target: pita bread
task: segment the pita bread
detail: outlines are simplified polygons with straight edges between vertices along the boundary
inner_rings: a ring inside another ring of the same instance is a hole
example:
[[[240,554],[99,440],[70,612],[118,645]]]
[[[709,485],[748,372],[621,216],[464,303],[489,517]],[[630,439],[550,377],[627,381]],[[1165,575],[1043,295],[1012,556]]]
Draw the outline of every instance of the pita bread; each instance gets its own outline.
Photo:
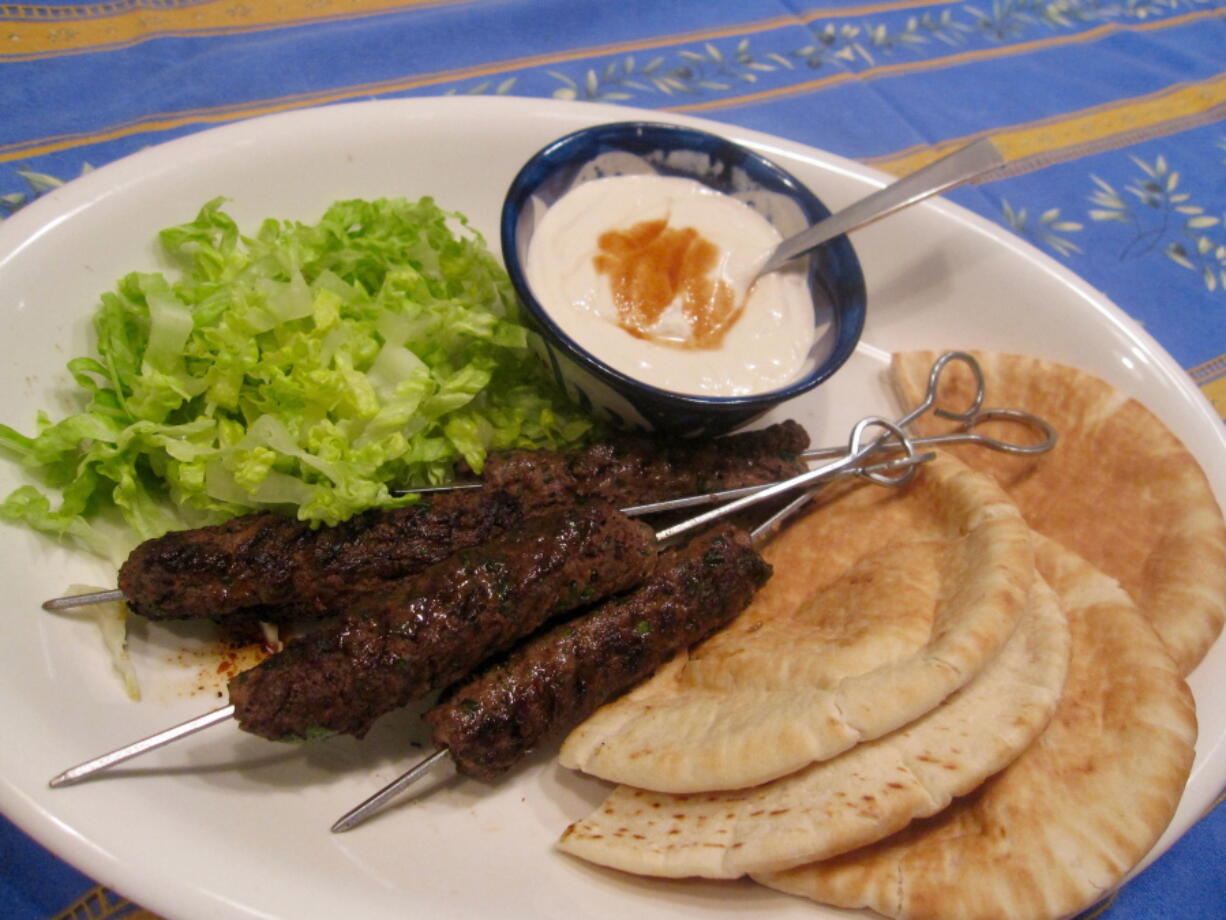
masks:
[[[1210,486],[1193,456],[1156,416],[1103,381],[1075,369],[1032,358],[999,354],[974,353],[984,372],[989,403],[1028,410],[1050,422],[1060,434],[1060,443],[1052,453],[1034,457],[1010,456],[973,447],[961,447],[959,457],[977,469],[992,473],[1014,498],[1031,527],[1074,550],[1122,584],[1152,623],[1183,673],[1189,674],[1215,640],[1226,617],[1226,527]],[[896,354],[890,374],[905,405],[916,405],[922,399],[935,352]],[[941,383],[949,406],[969,402],[969,372],[956,362]],[[951,424],[928,414],[915,426],[924,435],[946,430]]]
[[[828,760],[750,790],[682,796],[618,787],[590,816],[568,828],[559,842],[559,849],[596,863],[638,874],[669,877],[734,878],[749,872],[777,870],[828,857],[873,842],[946,807],[954,796],[964,795],[1012,761],[1046,725],[1060,699],[1070,648],[1067,623],[1052,590],[1041,580],[1034,581],[1027,611],[999,655],[972,681],[931,712],[905,728]]]
[[[1196,728],[1192,696],[1164,647],[1120,585],[1051,540],[1038,539],[1038,570],[1061,598],[1072,634],[1072,651],[1064,695],[1049,726],[1007,770],[933,818],[915,824],[891,838],[834,859],[754,878],[769,886],[841,907],[867,907],[891,917],[951,920],[1023,920],[1068,916],[1095,902],[1127,873],[1153,845],[1175,811],[1192,763]]]
[[[638,788],[683,793],[751,787],[837,755],[860,742],[880,737],[925,714],[978,673],[1007,640],[1025,606],[1034,571],[1029,532],[1014,505],[993,482],[946,455],[930,463],[901,495],[872,485],[851,489],[787,530],[768,546],[766,555],[777,573],[738,620],[628,695],[600,709],[567,738],[560,753],[561,764]]]

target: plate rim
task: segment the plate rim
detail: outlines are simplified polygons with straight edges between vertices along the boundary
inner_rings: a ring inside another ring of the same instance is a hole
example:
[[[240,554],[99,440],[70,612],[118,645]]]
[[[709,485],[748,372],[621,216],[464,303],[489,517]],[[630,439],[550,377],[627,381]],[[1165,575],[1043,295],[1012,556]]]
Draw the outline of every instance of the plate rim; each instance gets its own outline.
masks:
[[[403,112],[468,109],[467,118],[490,108],[522,110],[543,117],[559,108],[594,123],[640,117],[715,131],[767,154],[802,158],[860,182],[879,187],[894,178],[884,172],[796,141],[725,122],[629,106],[520,97],[461,97],[427,96],[326,105],[261,116],[194,132],[146,148],[106,164],[43,195],[0,223],[0,271],[20,257],[28,244],[87,208],[98,207],[139,181],[149,165],[174,173],[215,147],[241,139],[251,143],[263,132],[305,124]],[[195,884],[183,886],[170,901],[155,892],[146,892],[147,870],[122,865],[105,848],[85,838],[0,773],[0,809],[22,831],[67,862],[151,909],[212,913],[224,906],[244,917],[256,915]],[[1226,449],[1226,429],[1207,398],[1164,347],[1117,305],[1073,271],[986,218],[944,199],[932,199],[923,205],[1010,250],[1033,270],[1047,273],[1138,346],[1183,397],[1220,446]],[[1182,817],[1183,803],[1163,838],[1120,884],[1142,871],[1211,808],[1215,796],[1203,795],[1203,806]],[[1215,740],[1215,750],[1197,760],[1194,774],[1207,771],[1226,784],[1226,736]],[[1226,483],[1209,478],[1220,505],[1226,505]],[[494,251],[497,239],[487,240]]]

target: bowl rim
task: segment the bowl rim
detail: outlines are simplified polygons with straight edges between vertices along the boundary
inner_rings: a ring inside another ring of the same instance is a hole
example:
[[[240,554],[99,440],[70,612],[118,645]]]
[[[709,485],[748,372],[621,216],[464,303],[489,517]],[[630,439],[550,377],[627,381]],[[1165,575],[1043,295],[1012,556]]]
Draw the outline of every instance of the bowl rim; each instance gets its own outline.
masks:
[[[522,307],[564,347],[566,355],[622,393],[628,385],[657,402],[666,401],[692,409],[733,411],[777,404],[804,394],[829,378],[849,359],[861,338],[866,316],[866,291],[862,265],[846,233],[821,244],[831,249],[844,270],[835,291],[832,285],[822,284],[831,296],[832,320],[836,325],[836,344],[827,358],[802,377],[782,387],[762,392],[735,396],[716,396],[684,393],[655,386],[616,369],[580,345],[563,330],[533,294],[515,248],[519,217],[537,187],[528,183],[542,162],[553,160],[564,161],[572,146],[649,131],[658,132],[694,141],[694,149],[731,148],[763,170],[804,203],[806,212],[817,211],[820,220],[832,212],[815,192],[760,151],[712,132],[666,122],[632,120],[606,123],[582,128],[555,139],[532,155],[517,172],[504,197],[500,220],[500,238],[503,260]],[[816,261],[808,268],[816,281],[818,267]]]

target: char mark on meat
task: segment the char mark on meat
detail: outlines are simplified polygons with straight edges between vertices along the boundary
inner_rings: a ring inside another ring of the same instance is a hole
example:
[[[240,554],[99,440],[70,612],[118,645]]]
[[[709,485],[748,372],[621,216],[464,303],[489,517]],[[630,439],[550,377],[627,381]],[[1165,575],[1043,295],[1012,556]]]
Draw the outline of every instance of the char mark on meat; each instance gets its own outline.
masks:
[[[139,545],[120,569],[119,584],[136,612],[153,619],[211,618],[219,620],[238,613],[245,619],[319,618],[342,612],[354,597],[385,592],[389,585],[441,560],[457,550],[494,540],[523,518],[519,501],[504,493],[489,494],[482,490],[439,494],[404,508],[367,511],[333,527],[314,529],[304,522],[272,513],[246,515],[217,526],[170,533]]]
[[[538,451],[510,451],[489,456],[484,473],[486,488],[501,489],[533,501],[558,501],[562,495],[595,496],[621,507],[708,492],[769,483],[800,474],[807,468],[797,455],[809,447],[809,436],[797,422],[790,420],[763,429],[710,440],[669,439],[644,435],[621,435],[579,450],[564,452]]]
[[[290,642],[284,650],[231,680],[230,695],[240,725],[249,732],[272,739],[306,738],[325,733],[364,734],[376,717],[460,679],[490,657],[499,654],[553,616],[636,585],[653,571],[656,555],[654,532],[601,502],[589,502],[528,520],[517,532],[481,546],[466,549],[393,586],[386,595],[369,598],[335,624]]]
[[[337,526],[314,529],[304,522],[270,512],[243,516],[218,526],[170,533],[139,545],[119,571],[119,585],[135,611],[151,619],[278,620],[327,617],[344,611],[353,598],[384,593],[392,583],[412,575],[456,552],[500,537],[527,516],[551,512],[580,498],[598,498],[620,507],[692,494],[774,481],[804,471],[797,455],[809,445],[801,425],[792,421],[711,441],[684,441],[627,435],[573,452],[511,451],[488,458],[485,489],[439,494],[400,509],[366,511]]]
[[[745,532],[725,523],[695,538],[684,549],[662,553],[653,576],[632,593],[606,601],[593,610],[554,627],[523,644],[479,676],[449,691],[445,700],[426,713],[436,744],[447,747],[460,772],[488,781],[505,772],[541,742],[570,730],[603,704],[629,690],[681,650],[702,640],[741,612],[770,575],[770,566],[757,554]]]

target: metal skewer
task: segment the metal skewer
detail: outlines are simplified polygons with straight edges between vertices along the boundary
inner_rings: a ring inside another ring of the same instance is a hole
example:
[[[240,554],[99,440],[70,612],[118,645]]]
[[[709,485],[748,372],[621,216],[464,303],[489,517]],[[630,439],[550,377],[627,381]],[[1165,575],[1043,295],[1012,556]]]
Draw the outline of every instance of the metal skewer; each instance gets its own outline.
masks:
[[[978,409],[961,430],[939,435],[911,438],[907,441],[915,448],[937,447],[961,444],[974,444],[998,451],[1020,455],[1045,453],[1054,446],[1057,435],[1053,428],[1044,420],[1023,411],[1003,408]],[[768,483],[636,505],[622,509],[622,513],[632,517],[715,504],[756,494],[773,486]],[[1010,421],[1030,428],[1036,433],[1042,435],[1042,439],[1030,444],[1018,444],[988,437],[973,429],[989,421]],[[811,448],[797,456],[806,460],[845,456],[847,447]],[[901,449],[900,441],[886,433],[874,444],[872,452],[882,452]]]
[[[229,705],[211,711],[63,771],[48,782],[50,786],[57,787],[75,784],[110,767],[227,720],[235,714],[235,706]],[[844,459],[830,465],[832,473],[850,473],[871,476],[882,475],[888,470],[904,469],[904,476],[913,472],[913,466],[919,459],[909,453],[908,457],[855,469]],[[687,521],[656,533],[656,539],[660,542],[700,525]],[[717,519],[731,512],[721,508],[700,516],[702,524]],[[737,501],[737,509],[755,503],[758,499],[757,495],[747,495]],[[812,481],[817,470],[802,475],[805,483]],[[790,480],[776,485],[786,487]]]
[[[975,360],[965,353],[951,352],[939,357],[930,374],[928,393],[923,402],[896,422],[873,416],[861,420],[853,428],[847,444],[836,459],[790,479],[762,487],[709,511],[656,532],[655,537],[661,543],[769,498],[800,489],[807,491],[750,533],[755,539],[766,540],[792,512],[808,501],[813,489],[827,480],[841,475],[859,475],[883,485],[901,485],[915,475],[918,465],[934,455],[917,453],[915,448],[923,439],[910,439],[903,428],[929,409],[946,418],[961,421],[968,432],[964,439],[1009,453],[1033,453],[1052,448],[1057,437],[1050,425],[1034,416],[1017,410],[983,409],[983,377]],[[232,718],[235,711],[233,705],[221,707],[73,767],[55,776],[50,782],[51,787],[71,785],[115,765]],[[954,359],[966,362],[977,379],[977,393],[970,406],[959,412],[935,407],[939,378],[945,366]],[[1006,418],[1028,424],[1045,434],[1045,440],[1036,445],[1019,445],[988,438],[968,430],[988,418]],[[881,462],[860,462],[870,455],[887,448],[902,451],[904,456]],[[398,788],[378,797],[381,803],[412,782],[407,774],[392,783]],[[345,825],[351,827],[375,809],[373,804]],[[429,768],[423,763],[409,771],[415,780]],[[432,756],[431,764],[443,755],[441,751]],[[882,429],[882,433],[870,438],[873,430]],[[115,592],[101,592],[109,597]]]
[[[142,754],[156,749],[231,718],[236,710],[232,704],[209,711],[194,718],[66,770],[52,778],[48,784],[53,788],[75,784],[94,774]]]
[[[51,599],[46,601],[41,605],[44,610],[55,611],[70,609],[81,606],[126,600],[123,590],[116,589],[110,590],[73,595]]]
[[[998,451],[1021,455],[1044,453],[1054,446],[1057,434],[1047,422],[1024,411],[1004,408],[982,408],[984,385],[982,375],[973,358],[961,352],[947,352],[934,363],[925,400],[895,423],[901,430],[930,409],[943,418],[963,422],[959,430],[940,435],[903,439],[887,431],[873,441],[868,449],[857,456],[866,457],[873,452],[899,451],[904,440],[914,448],[968,444],[974,444]],[[797,487],[793,478],[779,482],[705,493],[630,506],[620,510],[630,517],[722,504],[776,488],[770,495],[778,494],[779,487],[792,482],[788,489]],[[958,412],[935,406],[938,380],[945,367],[955,359],[966,363],[976,378],[976,393],[969,407]],[[1010,421],[1029,428],[1042,438],[1032,443],[1016,443],[988,437],[975,429],[989,421]],[[55,612],[92,604],[125,600],[122,590],[113,590],[60,597],[42,603],[43,610]],[[804,460],[840,458],[849,463],[849,445],[810,448],[797,456]],[[480,488],[482,483],[460,483],[414,490],[422,494],[458,489]],[[828,465],[818,469],[818,479],[838,473],[839,469]]]
[[[914,451],[913,442],[893,423],[878,419],[866,419],[857,424],[851,436],[852,454],[856,453],[866,431],[873,427],[882,427],[898,439],[906,453],[904,457],[882,464],[857,470],[861,474],[883,485],[900,486],[913,479],[920,465],[936,456],[933,452],[918,454]],[[339,818],[330,828],[333,833],[341,833],[352,829],[383,809],[392,800],[427,774],[448,752],[447,747],[440,747]],[[771,539],[784,523],[810,501],[817,489],[805,492],[774,513],[750,532],[750,537],[755,546],[760,547]],[[675,535],[698,524],[688,521],[657,533],[657,540],[670,531]],[[750,495],[739,501],[742,505],[756,501],[757,497]],[[713,517],[709,512],[693,520],[705,522]],[[721,507],[713,516],[719,517],[730,512]],[[835,462],[842,465],[847,462],[845,458]],[[872,447],[863,447],[866,453]],[[832,473],[843,470],[841,466]]]
[[[1000,451],[1019,454],[1041,453],[1054,447],[1058,435],[1048,423],[1028,413],[1010,409],[983,409],[984,383],[978,363],[965,353],[952,352],[942,355],[931,369],[925,401],[895,423],[873,417],[863,419],[854,427],[846,447],[821,448],[806,452],[805,457],[837,457],[832,463],[779,484],[735,490],[723,494],[734,499],[731,503],[657,533],[657,539],[666,539],[784,491],[795,489],[808,482],[818,486],[821,481],[852,470],[884,486],[901,486],[913,478],[920,464],[936,456],[931,452],[916,454],[915,447],[972,442]],[[964,423],[962,431],[928,438],[909,438],[902,429],[935,405],[940,376],[949,362],[956,360],[965,361],[976,378],[976,393],[970,405],[960,412],[936,408],[937,415]],[[428,773],[449,752],[442,746],[340,817],[330,828],[333,833],[347,832],[367,820]],[[1004,419],[1030,425],[1043,433],[1043,440],[1031,445],[1013,444],[981,435],[972,429],[988,419]],[[763,545],[796,513],[814,497],[817,487],[804,491],[749,533],[755,545]],[[905,456],[882,464],[852,467],[857,459],[886,448],[902,449]],[[875,439],[865,440],[872,428],[885,429]]]
[[[446,747],[441,747],[419,761],[402,774],[340,817],[329,829],[334,833],[342,833],[355,827],[380,811],[403,791],[417,782],[431,770],[435,765],[444,760],[449,752]]]
[[[727,501],[754,495],[773,484],[762,484],[687,496],[630,506],[619,510],[628,517],[646,516],[656,513],[717,505]],[[95,604],[126,600],[126,596],[121,589],[107,590],[59,597],[44,601],[40,606],[51,613]],[[980,436],[968,432],[955,435],[939,436],[940,443],[962,443],[973,441]],[[454,486],[431,487],[419,491],[423,493],[444,491],[452,488],[461,489],[480,488],[479,484],[465,484]],[[837,456],[839,449],[825,448],[822,456]],[[921,443],[926,439],[916,439],[913,443]],[[892,461],[877,465],[887,467]]]
[[[1046,452],[1054,445],[1055,433],[1048,423],[1028,413],[1019,410],[1003,408],[977,409],[972,418],[964,422],[963,429],[939,435],[911,438],[910,443],[916,447],[934,447],[961,444],[975,444],[1015,454],[1034,454]],[[620,509],[630,517],[709,504],[753,493],[770,485],[768,483],[641,504]],[[1043,434],[1043,439],[1032,444],[1018,444],[988,437],[972,429],[991,420],[1013,421],[1033,428]],[[394,491],[396,495],[419,494],[432,494],[450,491],[480,489],[484,483],[473,481],[463,481],[445,485]],[[846,453],[846,445],[808,448],[795,456],[805,461],[837,457]],[[879,449],[899,448],[897,439],[885,437],[880,442]],[[944,410],[937,411],[945,417],[962,418],[961,412],[956,416],[946,414]]]

